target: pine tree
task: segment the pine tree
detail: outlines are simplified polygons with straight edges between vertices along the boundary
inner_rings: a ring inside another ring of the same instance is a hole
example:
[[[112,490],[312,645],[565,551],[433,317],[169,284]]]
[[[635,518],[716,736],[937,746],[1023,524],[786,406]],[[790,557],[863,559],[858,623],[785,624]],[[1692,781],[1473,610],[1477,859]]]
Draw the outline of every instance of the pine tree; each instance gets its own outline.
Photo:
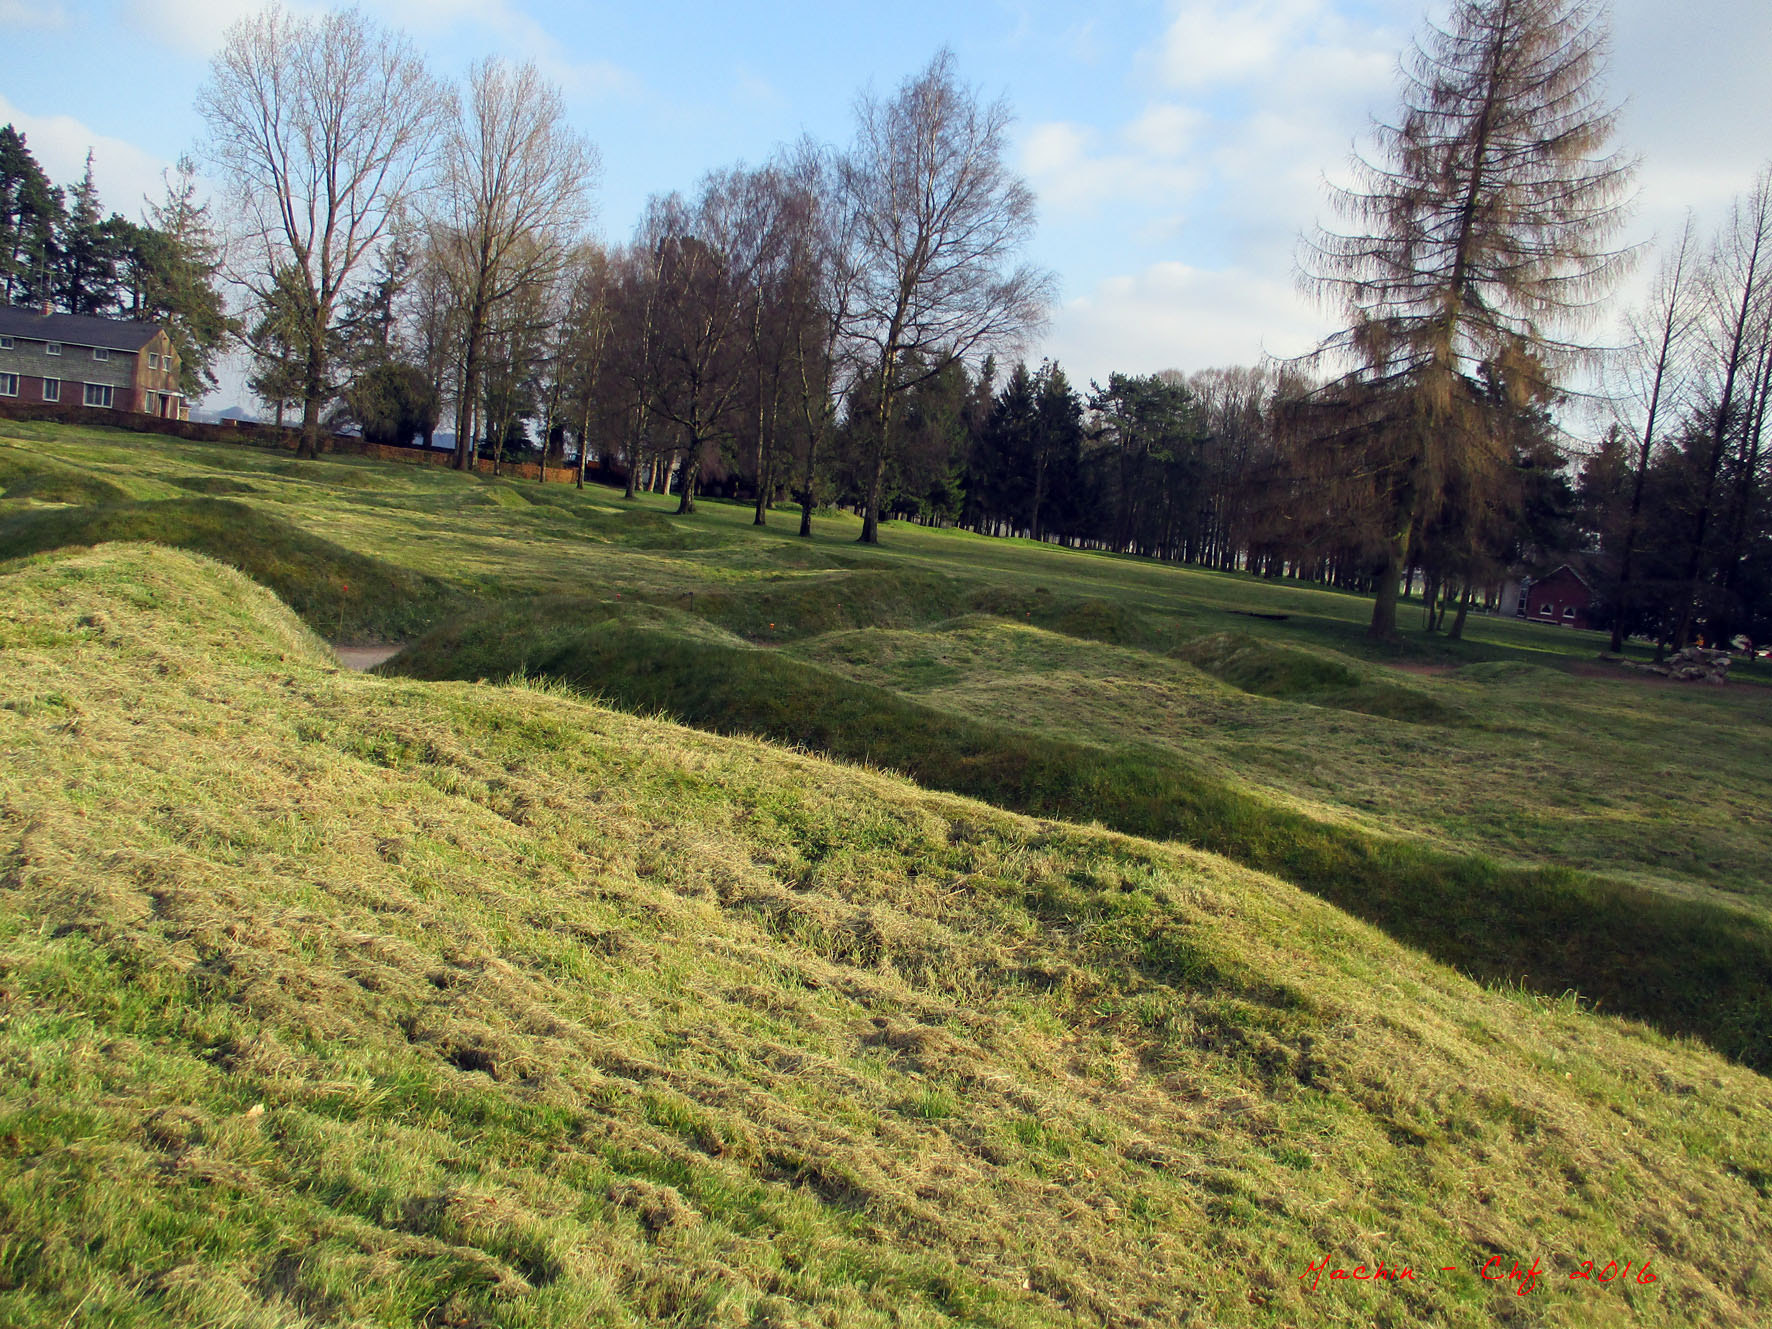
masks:
[[[118,296],[119,227],[103,217],[93,171],[93,154],[88,151],[83,178],[75,189],[58,241],[53,263],[54,302],[68,313],[89,315],[107,312],[114,307]]]
[[[219,285],[223,250],[210,218],[209,205],[197,202],[196,170],[190,158],[181,156],[174,173],[163,176],[166,192],[161,203],[146,202],[146,226],[128,228],[124,257],[132,317],[165,325],[178,357],[181,390],[187,398],[198,399],[216,385],[215,362],[239,331],[238,321],[229,315]]]
[[[1601,98],[1605,42],[1601,7],[1589,0],[1454,0],[1446,27],[1430,27],[1405,62],[1401,117],[1376,129],[1379,161],[1355,160],[1356,185],[1339,193],[1340,208],[1355,225],[1347,234],[1320,233],[1306,254],[1307,280],[1342,306],[1349,324],[1324,350],[1351,358],[1355,368],[1329,386],[1337,439],[1377,486],[1379,592],[1371,627],[1374,636],[1394,635],[1399,575],[1407,564],[1411,534],[1455,475],[1471,502],[1484,502],[1506,471],[1506,452],[1477,379],[1485,362],[1521,394],[1516,406],[1544,393],[1555,375],[1582,354],[1563,329],[1604,294],[1629,254],[1612,247],[1634,163],[1606,150],[1617,115]]]
[[[52,185],[23,138],[10,124],[0,127],[0,297],[8,305],[36,305],[49,298],[49,272],[56,234],[62,224],[64,212],[61,191]]]

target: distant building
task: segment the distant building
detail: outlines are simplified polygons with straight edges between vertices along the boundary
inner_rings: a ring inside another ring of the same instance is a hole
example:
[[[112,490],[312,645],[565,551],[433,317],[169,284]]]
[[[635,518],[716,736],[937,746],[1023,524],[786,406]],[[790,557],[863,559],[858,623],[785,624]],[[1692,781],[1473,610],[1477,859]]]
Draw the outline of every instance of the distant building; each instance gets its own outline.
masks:
[[[1524,593],[1523,617],[1529,620],[1583,629],[1591,627],[1587,614],[1593,598],[1592,588],[1571,566],[1564,564],[1545,577],[1529,583]]]
[[[1524,615],[1524,595],[1526,583],[1518,578],[1510,577],[1501,583],[1498,594],[1495,612],[1506,617],[1518,617]]]
[[[173,419],[188,419],[188,403],[179,388],[179,360],[165,329],[155,324],[92,316],[37,312],[20,308],[0,308],[0,399],[142,413]]]

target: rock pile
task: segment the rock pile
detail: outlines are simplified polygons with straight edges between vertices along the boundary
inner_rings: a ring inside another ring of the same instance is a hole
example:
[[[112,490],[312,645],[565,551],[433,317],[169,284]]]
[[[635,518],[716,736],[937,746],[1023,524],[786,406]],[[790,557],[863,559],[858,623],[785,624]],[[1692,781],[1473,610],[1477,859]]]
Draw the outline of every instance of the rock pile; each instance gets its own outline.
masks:
[[[1632,661],[1621,656],[1607,655],[1602,658],[1625,667],[1655,674],[1681,681],[1703,682],[1718,685],[1726,684],[1733,655],[1728,651],[1692,646],[1678,651],[1661,664],[1649,664]]]

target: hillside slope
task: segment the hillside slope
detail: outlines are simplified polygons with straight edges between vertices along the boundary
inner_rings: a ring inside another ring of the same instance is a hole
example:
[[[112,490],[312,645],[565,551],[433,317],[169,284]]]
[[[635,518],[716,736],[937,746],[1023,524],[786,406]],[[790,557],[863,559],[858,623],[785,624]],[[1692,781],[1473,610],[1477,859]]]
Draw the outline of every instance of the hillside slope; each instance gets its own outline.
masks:
[[[0,566],[0,1319],[8,1324],[856,1325],[1293,1324],[1742,1325],[1772,1307],[1772,1093],[1765,1080],[1695,1047],[1561,1004],[1478,988],[1291,887],[1197,853],[990,809],[871,772],[612,712],[540,690],[349,676],[271,595],[224,567],[158,546],[104,546]],[[1413,1268],[1408,1282],[1309,1281],[1324,1260]],[[1657,1282],[1570,1280],[1578,1261],[1647,1260]],[[1543,1271],[1527,1295],[1477,1275],[1490,1258]]]

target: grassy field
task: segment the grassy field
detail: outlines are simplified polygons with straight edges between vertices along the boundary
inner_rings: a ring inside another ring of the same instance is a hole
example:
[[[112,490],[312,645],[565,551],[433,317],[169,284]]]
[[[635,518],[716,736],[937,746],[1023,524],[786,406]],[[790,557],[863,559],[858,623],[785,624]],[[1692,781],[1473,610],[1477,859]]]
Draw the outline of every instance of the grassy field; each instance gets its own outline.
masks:
[[[0,1322],[300,1324],[1749,1324],[1772,1303],[1772,1090],[1772,977],[1771,692],[1594,675],[1598,637],[1475,619],[1467,642],[1366,643],[1367,601],[1309,587],[893,524],[866,550],[846,516],[823,517],[812,542],[715,501],[687,520],[614,493],[40,425],[0,424],[0,1111]],[[1573,1261],[1653,1256],[1659,1283],[1597,1286],[1567,1278]],[[411,644],[374,678],[341,673],[319,639]],[[1416,1267],[1400,1285],[1299,1280],[1322,1257]],[[1491,1255],[1556,1270],[1525,1297],[1475,1276]]]
[[[1701,1048],[1527,992],[1484,990],[1291,886],[1192,851],[997,810],[871,771],[616,713],[548,688],[423,682],[348,674],[271,595],[219,565],[155,546],[109,546],[5,567],[0,720],[0,1321],[10,1324],[901,1325],[1747,1325],[1772,1302],[1772,1096],[1764,1079]],[[1407,1282],[1310,1281],[1320,1261],[1411,1268]],[[1647,1259],[1656,1282],[1571,1280],[1572,1269]],[[1531,1292],[1479,1275],[1539,1267]]]

